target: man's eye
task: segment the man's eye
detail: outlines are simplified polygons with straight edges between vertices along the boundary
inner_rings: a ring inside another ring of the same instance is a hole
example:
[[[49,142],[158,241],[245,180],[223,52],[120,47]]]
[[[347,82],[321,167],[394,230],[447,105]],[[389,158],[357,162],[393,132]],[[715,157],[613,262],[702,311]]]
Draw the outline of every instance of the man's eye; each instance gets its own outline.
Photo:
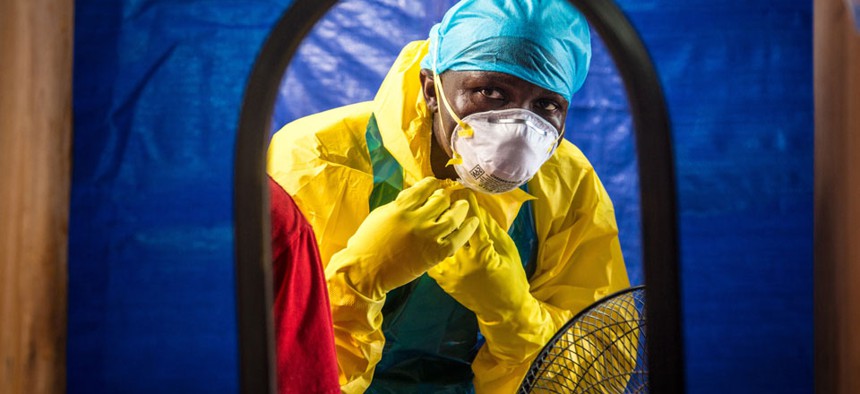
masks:
[[[560,109],[560,105],[554,101],[550,100],[541,100],[537,102],[537,106],[542,110],[547,111],[555,111],[559,109]]]
[[[482,95],[487,97],[491,99],[498,100],[504,99],[504,97],[501,91],[495,88],[481,88],[479,91]]]

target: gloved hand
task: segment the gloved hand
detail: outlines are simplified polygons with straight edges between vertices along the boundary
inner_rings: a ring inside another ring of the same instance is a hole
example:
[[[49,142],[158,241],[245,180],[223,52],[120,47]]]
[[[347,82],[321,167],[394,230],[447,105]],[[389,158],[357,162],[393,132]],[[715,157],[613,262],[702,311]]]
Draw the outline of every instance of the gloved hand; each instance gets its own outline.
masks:
[[[465,244],[478,225],[478,219],[474,217],[467,218],[468,206],[467,201],[458,201],[452,204],[450,196],[455,187],[453,182],[428,177],[401,192],[395,200],[372,211],[349,240],[346,248],[333,255],[326,269],[326,276],[330,278],[338,273],[344,274],[350,285],[368,298],[379,299],[386,293],[419,277],[430,268],[452,255]]]
[[[511,238],[486,211],[479,207],[473,193],[469,190],[464,198],[470,205],[469,216],[480,218],[480,223],[465,247],[457,251],[454,256],[433,267],[428,272],[445,291],[463,305],[474,312],[483,322],[497,322],[510,319],[512,314],[516,314],[529,299],[535,301],[529,292],[529,284],[515,244]]]

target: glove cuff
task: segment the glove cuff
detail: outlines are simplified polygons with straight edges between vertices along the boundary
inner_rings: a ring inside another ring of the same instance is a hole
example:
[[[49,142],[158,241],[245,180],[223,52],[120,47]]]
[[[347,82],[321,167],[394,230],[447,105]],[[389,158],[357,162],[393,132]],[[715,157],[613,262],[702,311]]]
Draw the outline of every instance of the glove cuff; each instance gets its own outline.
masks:
[[[377,281],[378,273],[374,266],[365,262],[362,258],[353,254],[346,248],[333,255],[326,269],[326,279],[331,282],[335,277],[339,277],[338,280],[343,282],[357,293],[370,300],[377,301],[384,300],[387,290],[382,288]]]
[[[528,299],[523,303],[521,308],[495,313],[476,313],[480,329],[487,339],[487,345],[490,351],[498,357],[514,363],[520,363],[534,356],[554,334],[557,328],[548,312],[542,308],[541,303],[529,294]]]

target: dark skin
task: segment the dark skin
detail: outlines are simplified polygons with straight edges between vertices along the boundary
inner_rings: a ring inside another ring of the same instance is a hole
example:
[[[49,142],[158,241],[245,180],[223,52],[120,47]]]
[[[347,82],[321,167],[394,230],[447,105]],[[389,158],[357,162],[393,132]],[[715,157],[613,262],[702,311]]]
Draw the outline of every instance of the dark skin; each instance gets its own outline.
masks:
[[[569,103],[560,95],[508,74],[485,71],[453,71],[449,70],[440,75],[447,100],[453,110],[461,119],[473,113],[514,108],[522,108],[533,112],[546,120],[561,132],[565,121]],[[450,146],[451,135],[457,123],[438,99],[432,70],[422,69],[420,73],[420,79],[427,108],[433,115],[433,136],[431,147],[431,168],[438,179],[456,179],[457,175],[453,168],[446,165],[452,154]]]

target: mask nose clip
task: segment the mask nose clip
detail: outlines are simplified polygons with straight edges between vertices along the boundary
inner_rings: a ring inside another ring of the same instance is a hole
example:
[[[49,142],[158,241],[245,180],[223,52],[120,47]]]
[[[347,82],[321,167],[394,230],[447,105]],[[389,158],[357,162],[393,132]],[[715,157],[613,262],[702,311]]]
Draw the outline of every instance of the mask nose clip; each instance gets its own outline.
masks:
[[[490,117],[488,120],[489,123],[502,124],[526,124],[526,120],[521,118],[512,118],[494,117]]]

